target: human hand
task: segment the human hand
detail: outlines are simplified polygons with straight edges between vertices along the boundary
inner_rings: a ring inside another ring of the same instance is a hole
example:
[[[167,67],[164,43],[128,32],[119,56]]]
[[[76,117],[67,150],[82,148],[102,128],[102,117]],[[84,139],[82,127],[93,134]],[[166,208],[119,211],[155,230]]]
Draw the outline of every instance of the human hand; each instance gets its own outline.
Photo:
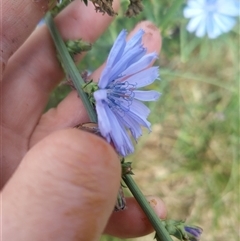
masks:
[[[70,127],[89,121],[81,101],[77,95],[76,91],[72,91],[57,107],[42,114],[51,92],[64,76],[63,72],[56,57],[55,48],[46,26],[40,27],[27,39],[30,34],[44,14],[43,9],[48,1],[44,0],[32,1],[12,1],[2,0],[3,9],[2,13],[1,60],[3,64],[1,69],[4,73],[1,85],[2,137],[1,170],[2,204],[2,240],[35,240],[98,240],[102,232],[124,238],[144,235],[152,231],[152,227],[133,197],[127,199],[127,210],[112,213],[120,182],[120,164],[117,156],[112,147],[99,137]],[[96,14],[91,4],[86,8],[83,2],[76,0],[56,18],[57,25],[64,39],[82,39],[89,42],[94,42],[108,26],[113,19],[106,15]],[[161,42],[158,30],[150,22],[144,22],[136,27],[143,28],[146,32],[144,42],[149,52],[159,51]],[[154,209],[162,219],[166,216],[166,211],[162,202],[156,198],[151,198],[156,200],[158,204]],[[102,66],[90,76],[95,80],[99,78]],[[114,7],[118,10],[119,2],[115,0]],[[84,56],[80,54],[79,61]]]

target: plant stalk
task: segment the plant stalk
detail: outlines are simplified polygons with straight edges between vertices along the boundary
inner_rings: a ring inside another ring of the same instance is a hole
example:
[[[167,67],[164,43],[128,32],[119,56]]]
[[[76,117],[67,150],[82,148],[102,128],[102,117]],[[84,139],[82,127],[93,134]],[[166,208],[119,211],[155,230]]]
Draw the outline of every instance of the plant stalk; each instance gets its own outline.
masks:
[[[133,179],[131,174],[127,174],[123,176],[123,179],[125,183],[133,195],[136,199],[138,203],[139,204],[151,223],[156,232],[159,239],[163,241],[173,241],[168,232],[165,228],[160,219],[154,211],[139,188],[138,187]]]
[[[74,86],[76,89],[80,98],[81,98],[85,107],[87,111],[91,122],[97,123],[97,117],[96,113],[88,99],[87,94],[83,91],[82,87],[86,84],[85,83],[81,76],[66,47],[64,42],[61,37],[52,17],[50,12],[48,12],[45,17],[45,21],[49,29],[51,35],[53,39],[60,58],[61,63],[62,63],[64,70],[73,82]]]

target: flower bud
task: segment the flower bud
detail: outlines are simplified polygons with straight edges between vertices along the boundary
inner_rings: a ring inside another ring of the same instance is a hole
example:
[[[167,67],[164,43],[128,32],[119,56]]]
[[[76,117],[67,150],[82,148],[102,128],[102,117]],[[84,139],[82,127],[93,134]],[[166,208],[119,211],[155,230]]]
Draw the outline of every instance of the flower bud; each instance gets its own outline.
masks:
[[[188,236],[190,241],[196,241],[200,240],[200,236],[201,236],[203,230],[202,229],[202,228],[195,226],[186,225],[185,224],[184,229]]]
[[[183,221],[169,220],[165,220],[167,221],[163,221],[163,225],[164,224],[166,229],[169,233],[171,235],[177,238],[182,241],[199,241],[203,230],[199,227],[192,225],[185,224],[185,222]]]

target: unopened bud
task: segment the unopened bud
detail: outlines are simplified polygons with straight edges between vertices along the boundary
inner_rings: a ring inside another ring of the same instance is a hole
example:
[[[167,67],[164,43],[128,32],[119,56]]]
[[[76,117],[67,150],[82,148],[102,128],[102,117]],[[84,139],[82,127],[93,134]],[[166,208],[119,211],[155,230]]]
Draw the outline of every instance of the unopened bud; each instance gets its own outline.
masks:
[[[165,226],[165,227],[169,234],[177,238],[182,241],[199,241],[202,233],[203,232],[202,228],[192,225],[185,224],[185,222],[183,221],[170,220],[166,220],[162,222]]]

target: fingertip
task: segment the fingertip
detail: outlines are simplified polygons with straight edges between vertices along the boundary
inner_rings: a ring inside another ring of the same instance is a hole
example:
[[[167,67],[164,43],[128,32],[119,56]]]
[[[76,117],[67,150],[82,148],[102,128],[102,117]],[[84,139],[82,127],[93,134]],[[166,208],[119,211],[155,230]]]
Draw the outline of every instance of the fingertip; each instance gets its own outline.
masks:
[[[139,30],[139,29],[143,29],[145,32],[144,36],[143,37],[143,44],[147,49],[147,53],[155,52],[159,54],[161,49],[162,44],[162,40],[159,28],[150,21],[143,21],[139,23],[138,23],[133,30],[129,35],[128,38],[133,37],[131,36]]]
[[[51,237],[51,240],[77,240],[97,240],[100,236],[114,207],[120,182],[121,171],[118,157],[111,146],[102,139],[92,134],[75,129],[67,129],[54,132],[32,147],[23,160],[16,171],[3,190],[5,221],[11,224],[4,230],[5,240],[14,240],[11,230],[22,230],[18,234],[18,240],[43,240],[44,237]]]
[[[116,236],[120,238],[131,238],[140,237],[148,234],[153,232],[153,228],[149,220],[145,214],[142,209],[134,198],[127,198],[127,207],[125,210],[117,212],[113,212],[109,220],[105,230],[105,233],[109,235]],[[154,210],[160,218],[164,219],[166,216],[166,208],[163,202],[160,198],[152,196],[148,196],[147,199]]]
[[[150,205],[158,216],[158,217],[162,219],[166,219],[167,215],[167,211],[166,206],[162,199],[158,197],[154,196],[147,196],[146,198],[148,201]]]

